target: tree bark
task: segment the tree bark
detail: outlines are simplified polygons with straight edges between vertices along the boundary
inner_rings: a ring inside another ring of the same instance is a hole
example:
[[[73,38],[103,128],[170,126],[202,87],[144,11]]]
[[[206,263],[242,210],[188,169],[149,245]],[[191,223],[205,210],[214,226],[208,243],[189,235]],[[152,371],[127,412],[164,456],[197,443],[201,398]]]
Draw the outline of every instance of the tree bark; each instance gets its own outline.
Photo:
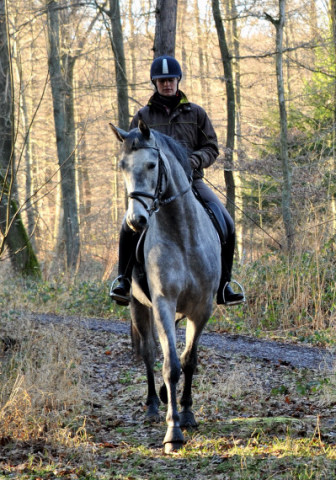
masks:
[[[73,61],[69,56],[67,59],[67,64],[62,63],[60,55],[60,31],[58,5],[54,0],[47,1],[48,25],[48,35],[49,45],[48,58],[52,95],[58,159],[60,168],[63,211],[63,230],[65,239],[67,268],[74,269],[78,266],[80,251],[80,246],[79,225],[76,192],[75,157],[74,148],[74,140],[72,136],[73,127],[73,120],[68,116],[73,114],[72,83]],[[67,77],[63,76],[64,66],[66,72]]]
[[[5,0],[0,0],[0,119],[0,229],[2,236],[0,243],[0,257],[6,244],[8,248],[12,266],[18,272],[25,275],[40,276],[40,268],[24,226],[20,215],[17,203],[14,198],[13,193],[16,189],[16,182],[14,162],[14,120],[13,97],[13,82],[11,64],[8,28],[8,21]]]
[[[333,147],[332,151],[333,157],[333,174],[335,179],[336,165],[336,79],[334,76],[334,83],[333,116],[332,139],[332,143]],[[330,0],[330,9],[332,30],[333,46],[334,58],[334,62],[336,62],[336,0]],[[333,218],[333,235],[336,235],[336,192],[335,189],[332,193],[331,205]]]
[[[226,149],[225,153],[226,165],[224,169],[224,177],[227,190],[227,208],[233,219],[235,219],[235,186],[233,174],[233,156],[235,140],[235,96],[231,60],[226,40],[225,31],[221,16],[219,4],[219,0],[212,0],[212,8],[219,44],[224,71],[227,100],[227,126]]]
[[[236,206],[235,211],[235,218],[236,242],[239,258],[243,258],[243,241],[245,237],[244,232],[244,225],[242,213],[245,209],[243,202],[244,197],[243,193],[241,173],[239,168],[241,164],[243,149],[241,126],[241,115],[242,111],[241,102],[241,81],[239,57],[240,57],[240,36],[238,22],[238,14],[235,0],[227,0],[228,6],[228,12],[230,20],[231,30],[230,28],[231,43],[235,59],[232,63],[232,67],[234,83],[235,97],[235,139],[236,137],[235,148],[236,152],[233,157],[234,164],[238,163],[238,170],[235,176],[235,202]]]
[[[177,0],[157,0],[156,7],[156,21],[154,45],[153,47],[154,53],[154,59],[162,55],[166,55],[175,56],[176,27],[177,9]]]
[[[120,14],[119,0],[110,0],[110,7],[107,13],[110,19],[112,30],[110,35],[110,39],[115,61],[115,70],[118,98],[118,123],[119,127],[127,131],[129,127],[130,120],[128,98],[128,84],[125,59],[122,28]]]
[[[282,166],[283,181],[282,202],[282,212],[287,241],[287,247],[290,252],[293,248],[294,244],[294,231],[291,207],[291,197],[292,175],[292,171],[288,156],[288,137],[287,114],[284,88],[283,67],[283,33],[285,21],[285,0],[279,0],[279,18],[276,20],[265,12],[265,17],[276,27],[276,66],[277,88],[279,109],[280,121],[280,154]]]

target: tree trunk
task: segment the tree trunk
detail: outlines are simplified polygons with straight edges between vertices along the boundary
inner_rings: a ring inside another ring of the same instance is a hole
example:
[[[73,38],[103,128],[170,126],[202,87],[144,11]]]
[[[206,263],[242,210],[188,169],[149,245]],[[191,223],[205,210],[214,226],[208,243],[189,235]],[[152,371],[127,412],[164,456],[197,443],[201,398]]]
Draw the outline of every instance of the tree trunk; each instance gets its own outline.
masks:
[[[2,236],[0,243],[0,257],[6,244],[7,245],[12,265],[15,270],[22,274],[36,276],[40,276],[40,268],[21,218],[17,204],[13,197],[13,193],[16,189],[16,183],[14,163],[14,120],[13,97],[13,83],[10,54],[9,38],[8,33],[8,21],[6,9],[6,0],[0,0],[0,112],[0,229]]]
[[[123,38],[120,14],[119,0],[110,0],[110,7],[107,13],[111,21],[112,33],[110,39],[115,61],[115,71],[117,87],[118,107],[118,123],[119,127],[127,131],[129,127],[130,120],[128,98],[128,84],[124,51]]]
[[[226,149],[225,153],[226,165],[224,169],[224,175],[227,191],[227,208],[233,219],[235,219],[235,186],[233,174],[233,157],[235,138],[235,97],[232,71],[231,58],[228,50],[225,33],[220,11],[219,2],[218,0],[212,0],[212,8],[219,44],[224,71],[227,100],[227,128]]]
[[[335,180],[336,164],[336,80],[334,80],[334,97],[333,112],[332,143],[333,147],[332,151],[333,157],[333,175]],[[333,42],[334,60],[334,64],[336,61],[336,0],[330,0],[330,7],[332,30]],[[333,220],[333,235],[336,235],[336,193],[335,188],[332,194],[331,204],[332,210]],[[336,183],[334,180],[334,185]]]
[[[238,14],[235,0],[228,0],[229,6],[228,4],[229,17],[231,20],[231,42],[235,59],[232,64],[234,82],[235,98],[235,106],[236,154],[234,154],[234,164],[238,163],[238,170],[235,176],[235,182],[236,188],[235,193],[235,202],[236,206],[235,213],[236,235],[236,242],[240,260],[243,256],[243,241],[245,238],[244,231],[243,212],[246,208],[243,204],[243,193],[242,180],[239,167],[240,167],[242,158],[243,148],[241,129],[241,114],[242,110],[241,105],[241,82],[239,56],[240,58],[240,43],[239,39]]]
[[[177,0],[157,0],[156,7],[156,23],[154,44],[153,48],[154,52],[154,59],[162,55],[166,55],[175,56],[176,27],[177,9]]]
[[[187,0],[179,0],[179,6],[177,20],[177,29],[180,33],[181,38],[184,38],[187,34],[187,26],[185,20],[187,13]],[[180,49],[178,55],[180,64],[182,68],[182,72],[188,72],[187,63],[187,54],[185,42],[182,41]]]
[[[49,44],[48,59],[52,94],[58,158],[60,168],[63,209],[64,214],[63,219],[63,228],[65,239],[67,267],[74,270],[78,265],[80,250],[80,243],[78,213],[76,195],[76,184],[75,165],[74,144],[71,136],[73,127],[72,121],[66,116],[70,114],[73,107],[72,90],[72,79],[73,63],[69,57],[67,65],[62,65],[60,56],[59,25],[59,21],[58,4],[53,0],[47,2],[48,22],[48,34]],[[68,67],[67,78],[63,78],[62,67]]]
[[[287,247],[290,252],[293,248],[294,244],[294,231],[291,207],[291,196],[292,174],[291,167],[288,156],[287,114],[286,108],[284,88],[283,67],[283,33],[285,21],[285,0],[279,0],[279,19],[275,20],[270,15],[265,14],[266,18],[276,27],[276,68],[277,86],[280,121],[280,154],[282,166],[283,180],[282,205],[282,211],[287,241]]]
[[[121,22],[119,0],[110,0],[110,6],[109,11],[104,11],[110,19],[111,25],[111,30],[109,34],[115,62],[115,72],[117,87],[118,109],[118,123],[119,127],[127,131],[129,128],[130,119],[128,97],[128,82],[127,77],[125,56],[124,51],[122,27]],[[111,274],[115,259],[113,253],[112,245],[114,242],[113,240],[108,250],[109,252],[102,279],[107,280]],[[127,208],[127,196],[125,191],[125,208]]]

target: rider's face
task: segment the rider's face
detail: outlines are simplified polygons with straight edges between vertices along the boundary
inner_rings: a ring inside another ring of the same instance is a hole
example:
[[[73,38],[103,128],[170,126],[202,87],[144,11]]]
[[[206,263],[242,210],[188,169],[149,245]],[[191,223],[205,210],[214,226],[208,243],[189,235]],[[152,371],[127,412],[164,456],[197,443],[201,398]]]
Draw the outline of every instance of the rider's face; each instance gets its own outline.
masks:
[[[174,77],[175,78],[167,78],[157,79],[156,82],[156,86],[159,94],[163,96],[172,96],[176,94],[178,86],[178,78]]]

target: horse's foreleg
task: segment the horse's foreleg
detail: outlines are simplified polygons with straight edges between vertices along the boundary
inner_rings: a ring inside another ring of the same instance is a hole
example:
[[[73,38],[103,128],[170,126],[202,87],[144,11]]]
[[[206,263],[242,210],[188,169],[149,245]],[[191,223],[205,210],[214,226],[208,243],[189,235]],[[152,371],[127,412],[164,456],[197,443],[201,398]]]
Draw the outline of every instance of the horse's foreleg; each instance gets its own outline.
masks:
[[[184,438],[180,426],[180,420],[178,412],[176,390],[177,384],[180,377],[181,366],[176,351],[175,322],[175,310],[162,303],[154,313],[157,324],[159,336],[164,358],[162,372],[167,398],[167,412],[166,421],[168,426],[166,434],[163,442],[164,444],[165,453],[170,453],[179,449],[184,445]]]
[[[154,336],[152,312],[149,309],[138,302],[137,300],[133,299],[131,303],[131,309],[133,333],[133,341],[135,350],[140,353],[145,364],[147,377],[148,390],[146,402],[147,409],[146,416],[146,421],[152,423],[160,421],[159,408],[160,402],[156,392],[155,383],[154,372],[155,352],[156,348]]]

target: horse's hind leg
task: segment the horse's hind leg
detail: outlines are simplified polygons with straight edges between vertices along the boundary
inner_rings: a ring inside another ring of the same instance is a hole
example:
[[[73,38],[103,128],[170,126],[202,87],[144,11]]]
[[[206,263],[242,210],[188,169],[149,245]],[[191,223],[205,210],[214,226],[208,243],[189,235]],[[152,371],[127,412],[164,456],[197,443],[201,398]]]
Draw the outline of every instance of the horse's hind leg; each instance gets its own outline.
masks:
[[[152,313],[150,309],[139,303],[136,299],[132,298],[131,306],[132,326],[132,336],[133,346],[137,353],[141,355],[146,367],[148,390],[146,405],[147,406],[146,421],[153,423],[160,421],[159,408],[160,402],[156,392],[154,374],[155,353],[156,349],[154,334]]]
[[[181,366],[184,373],[184,386],[180,403],[182,407],[182,411],[180,413],[180,425],[184,428],[194,428],[198,426],[191,408],[193,403],[192,400],[192,384],[193,376],[197,366],[197,351],[198,341],[201,333],[208,318],[206,315],[205,320],[198,323],[196,323],[188,319],[186,331],[186,346],[181,358]]]

